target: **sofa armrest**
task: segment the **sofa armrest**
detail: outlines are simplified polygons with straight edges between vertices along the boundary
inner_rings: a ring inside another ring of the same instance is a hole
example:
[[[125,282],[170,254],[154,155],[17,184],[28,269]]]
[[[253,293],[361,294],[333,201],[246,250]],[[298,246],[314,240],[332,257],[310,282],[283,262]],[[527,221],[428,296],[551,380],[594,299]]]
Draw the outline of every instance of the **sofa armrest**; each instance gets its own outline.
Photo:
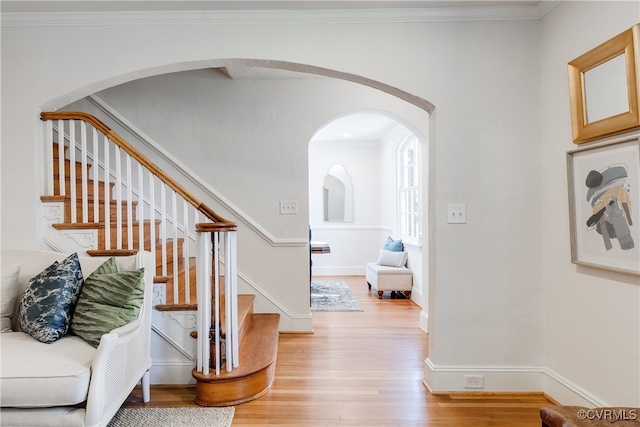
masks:
[[[130,334],[135,333],[137,329],[141,328],[141,322],[140,318],[130,322],[118,328],[114,329],[105,335],[115,335],[118,337],[123,337]]]
[[[93,426],[106,425],[116,412],[151,366],[150,347],[151,320],[152,280],[154,270],[150,253],[139,253],[139,264],[145,267],[145,289],[143,306],[137,319],[102,336],[93,361],[86,411],[85,426]]]

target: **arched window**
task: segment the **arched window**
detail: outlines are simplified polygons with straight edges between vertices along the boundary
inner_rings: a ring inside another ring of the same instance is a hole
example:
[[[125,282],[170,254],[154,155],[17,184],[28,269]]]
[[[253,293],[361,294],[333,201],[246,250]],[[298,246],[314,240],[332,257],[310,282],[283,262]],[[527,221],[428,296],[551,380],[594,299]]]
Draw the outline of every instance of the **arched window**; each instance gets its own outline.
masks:
[[[398,176],[397,181],[398,186],[397,191],[398,200],[397,207],[398,229],[400,237],[407,243],[419,244],[421,235],[420,218],[420,203],[419,196],[420,192],[419,185],[420,180],[419,159],[418,151],[419,147],[417,139],[415,135],[407,135],[398,146],[396,151]]]

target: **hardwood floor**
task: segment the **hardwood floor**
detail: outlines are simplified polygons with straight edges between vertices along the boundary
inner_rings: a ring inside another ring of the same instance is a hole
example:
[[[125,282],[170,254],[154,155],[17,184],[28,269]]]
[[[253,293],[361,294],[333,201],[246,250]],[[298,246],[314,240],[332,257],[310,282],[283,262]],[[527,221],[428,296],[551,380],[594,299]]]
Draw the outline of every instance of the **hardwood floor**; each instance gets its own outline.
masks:
[[[428,337],[418,326],[420,308],[407,299],[391,299],[388,292],[381,301],[374,291],[369,292],[364,277],[347,276],[338,278],[346,281],[363,308],[363,312],[313,312],[314,334],[281,334],[274,385],[268,393],[254,401],[237,406],[232,426],[369,426],[402,427],[406,426],[463,427],[536,427],[540,426],[539,408],[553,404],[540,394],[480,395],[431,395],[423,384],[423,362],[427,354]],[[124,405],[128,407],[151,406],[194,406],[195,389],[191,387],[154,386],[151,391],[151,402],[145,405],[141,403],[140,389],[135,390]]]

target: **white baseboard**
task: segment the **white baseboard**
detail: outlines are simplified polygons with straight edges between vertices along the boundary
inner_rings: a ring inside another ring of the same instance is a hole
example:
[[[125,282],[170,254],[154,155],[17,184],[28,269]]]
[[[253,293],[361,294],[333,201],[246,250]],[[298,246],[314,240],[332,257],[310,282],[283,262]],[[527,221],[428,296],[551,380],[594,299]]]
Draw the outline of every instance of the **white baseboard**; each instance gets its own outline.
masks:
[[[544,392],[554,400],[564,405],[569,405],[593,407],[602,407],[615,406],[614,404],[605,402],[597,397],[549,369],[545,367],[542,368],[544,374],[543,381],[543,386]]]
[[[307,315],[300,315],[296,316],[292,315],[283,316],[281,313],[279,328],[279,332],[290,333],[309,333],[313,331],[313,326],[312,322],[313,320],[311,314]]]
[[[424,332],[428,333],[428,313],[426,313],[423,309],[420,314],[419,322],[419,326]]]
[[[195,366],[193,362],[180,362],[154,361],[150,370],[150,383],[155,385],[166,384],[195,384],[196,382],[192,375],[192,371]]]
[[[427,357],[424,368],[424,383],[431,392],[435,394],[479,392],[477,393],[497,393],[540,392],[563,405],[573,405],[593,407],[612,406],[549,369],[543,366],[436,366]],[[465,388],[465,379],[466,375],[483,376],[484,384],[483,388]]]
[[[425,382],[433,393],[462,392],[542,392],[542,376],[540,367],[511,366],[507,367],[488,366],[435,366],[428,357],[425,361]],[[480,388],[465,388],[465,379],[467,375],[484,376],[484,386]]]

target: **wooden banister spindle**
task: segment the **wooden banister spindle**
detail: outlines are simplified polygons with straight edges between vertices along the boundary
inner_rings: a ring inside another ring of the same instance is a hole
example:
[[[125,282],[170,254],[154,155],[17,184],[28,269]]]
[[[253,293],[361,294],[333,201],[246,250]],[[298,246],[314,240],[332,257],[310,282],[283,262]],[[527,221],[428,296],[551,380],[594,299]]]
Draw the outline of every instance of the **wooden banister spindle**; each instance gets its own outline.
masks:
[[[162,255],[162,275],[167,277],[167,249],[166,244],[167,234],[166,230],[167,224],[167,218],[166,214],[167,210],[166,193],[166,184],[162,181],[160,182],[161,198],[160,202],[161,210],[161,233],[160,240]]]
[[[88,195],[87,156],[87,127],[86,122],[82,121],[80,124],[80,134],[81,146],[80,153],[82,170],[81,171],[81,197],[82,219],[83,223],[89,222],[88,219]]]
[[[183,204],[183,232],[184,236],[183,253],[183,258],[185,261],[185,278],[184,282],[185,298],[185,303],[190,305],[191,301],[191,294],[190,271],[189,234],[188,232],[189,228],[189,206],[186,200],[183,199],[182,206]]]
[[[77,212],[76,175],[76,171],[75,167],[76,161],[75,138],[76,136],[75,121],[70,119],[69,124],[69,136],[70,140],[69,144],[70,172],[70,187],[71,223],[77,223]],[[66,186],[66,182],[63,182],[62,185]]]
[[[155,206],[155,187],[154,183],[155,181],[153,173],[150,171],[148,171],[149,197],[149,214],[150,222],[152,225],[150,228],[150,250],[155,256],[156,252],[156,243],[157,235],[156,237],[155,218],[156,213]]]
[[[144,186],[143,169],[141,164],[137,163],[137,178],[139,190],[138,193],[138,202],[136,208],[136,219],[138,223],[138,230],[139,250],[145,250],[145,238],[144,215]],[[153,247],[151,243],[149,249],[153,254]]]
[[[177,202],[176,193],[171,191],[171,210],[173,218],[172,231],[172,259],[173,267],[172,271],[173,279],[173,293],[174,303],[180,303],[179,296],[179,280],[178,245],[177,243],[178,231]]]
[[[132,177],[132,171],[131,156],[127,154],[125,155],[126,181],[126,210],[127,216],[126,220],[127,228],[127,249],[132,250],[134,249],[133,232],[132,201],[133,197],[132,184],[133,186]]]
[[[219,239],[220,237],[218,232],[211,233],[213,254],[212,259],[213,281],[213,290],[214,296],[213,301],[214,307],[213,322],[208,324],[210,324],[214,332],[215,370],[216,375],[220,375],[221,361],[221,355],[220,348],[221,344],[220,339],[220,328],[221,324],[220,315],[220,284],[219,265],[220,261],[219,256]],[[210,309],[206,311],[211,311]]]
[[[111,250],[111,226],[112,222],[110,205],[111,201],[110,186],[109,184],[110,180],[110,147],[108,143],[108,138],[104,135],[104,157],[103,161],[104,167],[105,182],[104,189],[104,200],[105,202],[104,207],[105,211],[104,216],[104,220],[105,240],[104,245],[106,250]]]
[[[119,146],[115,146],[115,165],[116,187],[116,249],[122,249],[123,245],[122,238],[123,231],[122,230],[123,225],[122,210],[122,164],[121,151]]]
[[[93,212],[94,222],[98,222],[100,217],[99,216],[100,199],[99,190],[99,154],[98,143],[99,137],[96,129],[92,127],[92,152],[93,156],[92,167],[93,191]],[[107,201],[105,201],[105,209],[107,205]]]
[[[54,161],[54,148],[55,140],[54,142],[53,122],[48,120],[45,124],[44,134],[45,146],[45,151],[46,173],[47,180],[46,182],[47,188],[46,190],[48,195],[54,195],[54,182],[55,178]],[[58,146],[60,150],[60,146],[58,145]]]

